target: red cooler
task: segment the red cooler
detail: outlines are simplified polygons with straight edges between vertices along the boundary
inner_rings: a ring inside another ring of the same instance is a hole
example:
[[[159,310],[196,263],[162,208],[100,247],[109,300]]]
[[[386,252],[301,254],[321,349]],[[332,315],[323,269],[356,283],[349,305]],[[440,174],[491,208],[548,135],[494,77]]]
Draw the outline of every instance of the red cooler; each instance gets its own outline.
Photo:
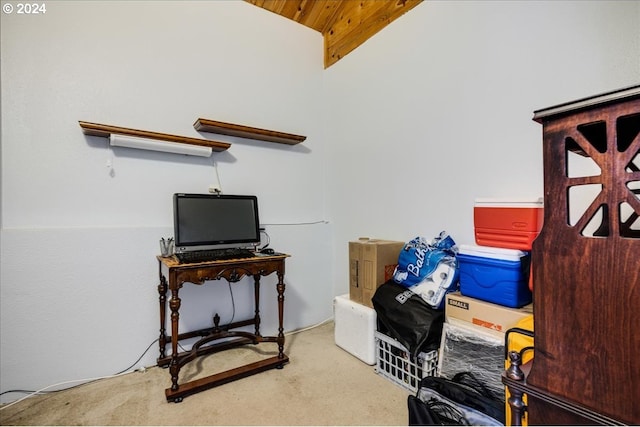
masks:
[[[477,245],[530,251],[534,240],[541,230],[543,221],[543,202],[541,198],[533,200],[482,199],[476,199],[474,209],[475,240]]]

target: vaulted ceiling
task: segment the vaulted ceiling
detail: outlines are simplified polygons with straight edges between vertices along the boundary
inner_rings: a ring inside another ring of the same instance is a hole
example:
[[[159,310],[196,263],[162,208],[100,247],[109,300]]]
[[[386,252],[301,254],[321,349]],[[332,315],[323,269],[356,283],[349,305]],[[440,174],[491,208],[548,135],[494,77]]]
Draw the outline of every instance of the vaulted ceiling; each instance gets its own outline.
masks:
[[[355,49],[376,33],[396,19],[419,4],[423,0],[244,0],[252,4],[297,22],[321,33],[324,39],[324,66],[327,68]]]

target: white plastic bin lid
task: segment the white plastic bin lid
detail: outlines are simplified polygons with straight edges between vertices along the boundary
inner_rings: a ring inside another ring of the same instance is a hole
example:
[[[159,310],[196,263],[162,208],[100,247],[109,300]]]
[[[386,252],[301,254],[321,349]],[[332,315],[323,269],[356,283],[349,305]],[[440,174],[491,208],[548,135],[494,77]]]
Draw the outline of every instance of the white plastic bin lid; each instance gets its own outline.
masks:
[[[520,258],[528,254],[529,253],[520,250],[472,245],[463,245],[465,244],[459,246],[459,253],[465,255],[512,261],[520,261]]]
[[[537,198],[526,198],[520,199],[516,198],[512,199],[504,198],[475,198],[475,207],[491,207],[502,208],[507,207],[514,208],[512,207],[521,208],[543,208],[543,197]]]

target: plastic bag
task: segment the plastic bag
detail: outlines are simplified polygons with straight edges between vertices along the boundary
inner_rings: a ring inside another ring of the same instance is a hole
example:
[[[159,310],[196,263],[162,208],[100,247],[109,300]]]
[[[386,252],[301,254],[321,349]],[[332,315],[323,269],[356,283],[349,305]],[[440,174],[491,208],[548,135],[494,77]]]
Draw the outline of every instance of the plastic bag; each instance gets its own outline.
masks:
[[[459,270],[456,256],[457,252],[457,247],[454,241],[444,230],[432,242],[428,241],[422,237],[417,237],[405,244],[399,255],[398,264],[393,275],[393,280],[397,283],[408,288],[414,293],[418,295],[433,308],[442,309],[444,305],[445,294],[457,290]]]

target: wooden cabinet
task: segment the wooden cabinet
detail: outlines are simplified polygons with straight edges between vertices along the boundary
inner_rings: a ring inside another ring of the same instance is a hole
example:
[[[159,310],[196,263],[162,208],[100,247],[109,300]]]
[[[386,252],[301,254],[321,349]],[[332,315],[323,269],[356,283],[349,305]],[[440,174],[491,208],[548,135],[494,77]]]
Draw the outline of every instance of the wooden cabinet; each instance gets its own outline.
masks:
[[[640,424],[640,85],[534,112],[534,120],[543,125],[544,183],[544,227],[532,247],[535,345],[533,360],[520,371],[518,354],[510,354],[513,364],[502,378],[512,393],[510,403],[516,418],[523,405],[521,394],[527,395],[529,425],[556,424]],[[597,172],[584,174],[574,173],[572,163],[575,155],[591,163]],[[595,189],[595,193],[586,203],[578,196],[583,188]],[[578,202],[584,206],[575,213]],[[520,425],[517,418],[512,424]]]

